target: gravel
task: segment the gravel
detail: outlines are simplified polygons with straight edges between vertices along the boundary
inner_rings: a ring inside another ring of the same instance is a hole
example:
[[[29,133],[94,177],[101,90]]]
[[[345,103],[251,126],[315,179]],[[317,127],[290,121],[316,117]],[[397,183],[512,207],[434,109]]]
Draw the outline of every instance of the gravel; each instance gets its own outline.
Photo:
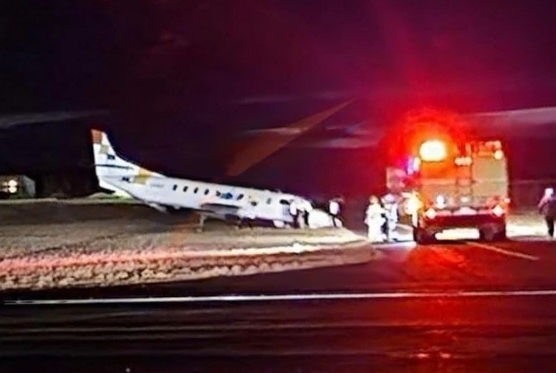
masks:
[[[127,204],[101,203],[87,203],[43,201],[38,203],[1,203],[0,209],[0,289],[38,289],[83,286],[106,286],[199,279],[218,276],[232,276],[365,262],[373,259],[376,255],[359,236],[345,229],[303,230],[282,230],[269,228],[237,229],[220,222],[208,223],[206,231],[197,234],[195,221],[182,217],[165,215],[146,207]]]

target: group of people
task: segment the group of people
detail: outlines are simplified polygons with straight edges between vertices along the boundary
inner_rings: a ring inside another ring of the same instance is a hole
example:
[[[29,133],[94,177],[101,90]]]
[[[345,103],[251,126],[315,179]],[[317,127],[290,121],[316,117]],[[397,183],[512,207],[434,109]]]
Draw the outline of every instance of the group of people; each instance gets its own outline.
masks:
[[[301,200],[297,201],[292,199],[289,204],[289,213],[292,217],[293,223],[293,228],[303,229],[309,226],[309,215],[313,208],[312,204],[305,200]]]
[[[395,230],[398,220],[398,210],[401,197],[390,193],[380,199],[376,196],[371,196],[368,205],[365,216],[365,223],[368,229],[368,239],[372,242],[397,241],[397,236]],[[548,236],[554,238],[555,231],[556,211],[556,196],[553,188],[547,188],[538,205],[539,212],[543,217],[546,224]]]
[[[367,226],[367,235],[370,242],[388,242],[397,241],[398,238],[395,230],[399,220],[399,205],[402,197],[389,193],[381,198],[374,195],[370,197],[365,216],[365,223]],[[547,188],[538,205],[539,212],[544,218],[549,236],[554,237],[555,230],[556,210],[556,196],[553,188]],[[293,223],[293,227],[302,229],[309,226],[309,215],[313,208],[310,202],[306,200],[293,200],[288,205],[289,213],[292,217]],[[342,221],[341,217],[344,201],[342,197],[337,197],[328,201],[327,209],[333,223],[334,227],[341,226]],[[242,224],[246,219],[241,219]]]
[[[289,213],[292,217],[293,223],[293,228],[299,228],[301,229],[309,227],[309,213],[313,210],[313,206],[308,201],[304,200],[297,201],[293,200],[289,203]],[[337,197],[328,201],[327,211],[331,218],[333,226],[337,227],[341,226],[341,214],[343,202],[343,197]]]
[[[366,211],[365,218],[365,223],[367,226],[367,235],[370,242],[382,242],[386,241],[390,242],[397,241],[396,227],[399,218],[398,211],[399,202],[400,198],[392,193],[389,193],[380,199],[376,196],[371,196],[369,200],[369,204]]]

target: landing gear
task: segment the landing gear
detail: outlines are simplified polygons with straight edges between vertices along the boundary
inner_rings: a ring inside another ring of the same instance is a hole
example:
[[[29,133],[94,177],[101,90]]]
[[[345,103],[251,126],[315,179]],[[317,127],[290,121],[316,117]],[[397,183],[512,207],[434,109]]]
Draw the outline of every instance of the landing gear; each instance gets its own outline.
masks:
[[[197,229],[197,232],[202,232],[204,228],[204,224],[207,218],[208,217],[200,213],[199,218],[199,225]]]

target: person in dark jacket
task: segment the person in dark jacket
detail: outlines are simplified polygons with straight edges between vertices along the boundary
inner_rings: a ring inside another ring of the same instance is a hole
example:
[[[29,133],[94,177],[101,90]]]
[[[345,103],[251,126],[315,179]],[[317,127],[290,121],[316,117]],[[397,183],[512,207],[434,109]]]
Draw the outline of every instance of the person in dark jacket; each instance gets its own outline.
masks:
[[[554,236],[554,232],[556,216],[556,199],[553,188],[546,188],[545,192],[538,205],[539,212],[543,215],[547,226],[548,235],[553,238]]]

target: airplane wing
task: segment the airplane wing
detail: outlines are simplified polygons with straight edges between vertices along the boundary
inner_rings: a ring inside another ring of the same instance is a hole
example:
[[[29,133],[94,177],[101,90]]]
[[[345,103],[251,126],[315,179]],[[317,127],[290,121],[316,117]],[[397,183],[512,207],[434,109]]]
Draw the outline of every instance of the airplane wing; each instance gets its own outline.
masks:
[[[545,136],[547,130],[556,131],[556,107],[545,107],[539,108],[479,113],[461,115],[466,121],[467,130],[473,133],[484,136],[531,137],[540,137]],[[310,139],[295,144],[296,147],[342,149],[353,149],[377,146],[388,131],[385,126],[374,126],[369,130],[360,129],[360,126],[346,126],[343,132],[338,133],[338,128],[334,126],[334,131],[329,128],[325,128],[325,133],[318,139]],[[280,128],[265,130],[269,136],[281,136]]]
[[[350,100],[323,111],[315,114],[284,127],[281,127],[280,133],[277,137],[274,133],[262,133],[254,137],[241,152],[233,155],[233,159],[228,165],[226,171],[226,176],[237,176],[277,151],[304,133],[305,133],[333,115],[351,103],[354,100]]]
[[[276,133],[268,133],[264,132],[258,133],[254,133],[255,136],[243,147],[241,151],[233,155],[232,160],[227,166],[226,176],[237,176],[277,151],[301,135],[305,133],[324,121],[349,104],[354,100],[350,100],[333,107],[300,120],[289,125],[278,129]],[[22,125],[29,124],[62,121],[91,117],[109,114],[109,111],[101,110],[93,111],[78,111],[56,112],[33,113],[0,115],[0,130]]]
[[[475,121],[483,121],[492,125],[497,125],[501,126],[508,125],[537,125],[552,124],[556,123],[556,107],[544,107],[540,108],[514,110],[469,114],[466,117]]]
[[[103,110],[97,110],[93,111],[73,111],[51,112],[34,113],[14,114],[0,114],[0,129],[8,129],[12,127],[25,124],[44,123],[49,122],[64,121],[89,117],[104,115],[108,114],[110,112]]]
[[[279,128],[261,129],[251,130],[244,132],[244,135],[253,136],[265,134],[285,136],[295,136],[300,135],[304,132],[299,128],[281,127],[277,127]]]
[[[260,129],[250,130],[243,132],[243,135],[248,137],[265,134],[269,135],[284,136],[298,136],[306,132],[300,130],[295,128],[283,127],[274,127],[276,128]],[[321,127],[324,132],[330,132],[346,134],[354,134],[354,135],[368,132],[360,127],[364,126],[368,121],[360,121],[354,124],[342,125],[332,125]]]
[[[478,133],[482,133],[490,135],[498,134],[516,136],[543,136],[546,130],[556,128],[556,107],[544,107],[531,109],[515,110],[470,114],[464,117],[468,120],[470,129]]]
[[[380,137],[360,138],[354,138],[351,137],[347,138],[341,138],[329,140],[313,141],[308,141],[304,143],[301,143],[294,145],[295,147],[310,148],[343,149],[355,149],[373,147],[378,145],[380,141]]]

